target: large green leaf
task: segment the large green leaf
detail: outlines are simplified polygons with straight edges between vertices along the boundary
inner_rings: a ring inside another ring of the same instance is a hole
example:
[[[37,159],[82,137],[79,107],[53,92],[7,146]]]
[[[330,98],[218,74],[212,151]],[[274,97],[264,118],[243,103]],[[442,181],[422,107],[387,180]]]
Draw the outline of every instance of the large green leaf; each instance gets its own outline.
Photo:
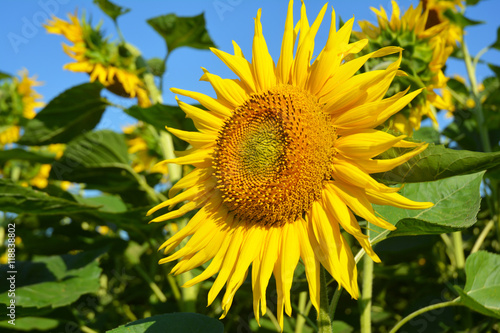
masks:
[[[203,13],[199,15],[191,17],[179,17],[173,13],[152,18],[147,21],[149,25],[159,33],[165,40],[169,53],[179,47],[186,46],[201,49],[207,49],[215,46],[208,33],[205,26],[205,20]]]
[[[131,188],[137,188],[137,176],[128,163],[128,157],[127,146],[123,135],[109,130],[102,130],[87,133],[77,138],[68,144],[61,159],[53,164],[50,175],[51,179],[66,180],[79,183],[86,183],[88,188],[97,189],[111,192],[120,191],[124,191]]]
[[[454,287],[460,295],[458,302],[480,313],[500,319],[500,255],[483,251],[479,251],[470,255],[467,259],[465,264],[466,284],[463,289],[457,286]]]
[[[77,300],[80,296],[84,294],[97,292],[100,286],[99,281],[101,270],[96,259],[103,254],[106,249],[96,251],[84,252],[74,255],[68,255],[44,257],[35,258],[32,262],[16,262],[15,266],[17,273],[15,275],[16,285],[15,292],[16,306],[41,308],[48,307],[54,308],[67,305]],[[7,304],[10,300],[8,287],[6,283],[0,295],[0,303]],[[8,266],[4,265],[0,269],[2,272],[2,276],[10,277]]]
[[[401,189],[401,194],[409,199],[420,202],[433,202],[434,206],[424,210],[408,210],[387,206],[374,205],[375,211],[392,224],[397,226],[396,230],[391,232],[371,225],[377,232],[372,236],[377,242],[388,237],[401,236],[444,233],[468,228],[476,222],[476,216],[479,210],[481,197],[479,190],[484,171],[475,174],[465,175],[448,178],[433,182],[407,184]]]
[[[19,144],[28,145],[44,145],[52,143],[66,143],[77,136],[88,131],[93,129],[99,122],[107,104],[105,100],[100,97],[102,86],[97,83],[88,83],[70,88],[49,102],[47,106],[38,113],[35,118],[30,120],[25,127],[25,132],[18,142]]]
[[[20,148],[13,148],[15,149],[4,150],[0,150],[0,164],[12,160],[21,160],[38,163],[49,164],[53,162],[55,157],[55,154],[39,152],[28,151]]]
[[[13,183],[4,179],[0,179],[0,209],[2,211],[17,213],[48,214],[65,214],[85,212],[94,212],[98,207],[84,204],[77,203],[72,201],[57,197],[51,196],[46,193],[35,190],[29,187],[24,187]]]
[[[430,145],[427,149],[407,162],[387,172],[373,175],[376,179],[389,183],[398,184],[431,181],[437,180],[457,175],[470,174],[489,169],[494,168],[500,165],[500,152],[490,153],[475,152],[464,150],[457,150],[446,148],[441,145]],[[393,158],[398,156],[402,153],[400,149],[393,149],[383,154],[383,158]]]
[[[94,0],[94,3],[98,5],[103,12],[107,15],[113,20],[116,21],[116,19],[120,16],[129,12],[131,10],[128,8],[122,7],[115,4],[108,0]]]
[[[119,327],[107,332],[112,333],[141,333],[145,332],[152,333],[163,333],[167,331],[170,333],[183,333],[187,332],[194,333],[224,333],[224,326],[218,320],[196,313],[169,313],[155,316],[135,321]]]

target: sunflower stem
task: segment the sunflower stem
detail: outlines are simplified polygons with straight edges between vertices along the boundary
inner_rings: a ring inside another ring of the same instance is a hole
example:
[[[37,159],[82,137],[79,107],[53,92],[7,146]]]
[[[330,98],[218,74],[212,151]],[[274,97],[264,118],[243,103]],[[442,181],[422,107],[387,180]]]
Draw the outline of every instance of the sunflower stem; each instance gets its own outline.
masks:
[[[320,271],[320,306],[318,320],[318,333],[332,333],[331,319],[329,313],[329,305],[327,287],[325,267],[321,266]]]
[[[333,321],[334,319],[336,308],[340,298],[343,289],[340,285],[339,288],[336,289],[331,301],[329,308],[329,312],[331,320]]]
[[[148,284],[151,289],[157,297],[163,304],[167,301],[167,297],[165,295],[158,286],[149,276],[142,268],[138,263],[137,265],[133,265],[136,270],[144,279]]]
[[[303,331],[303,327],[306,321],[304,316],[302,315],[306,306],[307,297],[308,293],[307,291],[301,291],[299,295],[298,309],[297,313],[298,311],[296,322],[295,333],[299,333]]]
[[[453,245],[455,257],[456,265],[457,269],[463,269],[465,264],[465,261],[463,247],[462,233],[459,231],[455,231],[457,232],[453,232],[452,237],[453,235]]]
[[[478,237],[473,247],[472,246],[471,254],[477,252],[481,247],[486,237],[490,231],[494,226],[494,219],[490,219],[487,224]]]
[[[372,301],[373,279],[373,273],[374,265],[373,261],[369,256],[365,255],[363,259],[363,271],[362,288],[361,301],[360,299],[361,315],[360,321],[361,327],[361,333],[371,333],[371,309]],[[370,225],[368,222],[367,227],[367,234],[370,238]]]
[[[455,306],[462,305],[456,301],[459,299],[455,299],[455,300],[450,301],[431,305],[420,309],[412,313],[400,321],[393,327],[389,333],[394,333],[406,323],[415,317],[426,312],[441,308],[447,307],[450,306]]]

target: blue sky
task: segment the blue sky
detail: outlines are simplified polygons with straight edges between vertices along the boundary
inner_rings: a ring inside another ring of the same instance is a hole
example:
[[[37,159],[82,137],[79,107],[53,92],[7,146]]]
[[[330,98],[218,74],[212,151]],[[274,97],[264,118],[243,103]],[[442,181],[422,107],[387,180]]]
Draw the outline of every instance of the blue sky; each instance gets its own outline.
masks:
[[[41,25],[51,14],[65,18],[66,14],[85,11],[94,24],[103,21],[103,31],[113,39],[118,38],[112,23],[91,1],[77,0],[3,0],[4,10],[0,11],[0,71],[14,74],[26,67],[31,75],[35,74],[45,84],[37,89],[47,102],[69,87],[89,81],[87,74],[68,72],[61,67],[71,59],[62,51],[61,43],[66,40],[61,36],[47,34]],[[254,25],[253,20],[259,7],[263,9],[262,18],[263,30],[273,59],[278,59],[288,1],[238,0],[148,1],[114,0],[117,4],[130,8],[130,12],[119,18],[119,24],[127,41],[137,47],[145,58],[163,57],[166,51],[164,41],[145,21],[150,18],[169,13],[174,13],[180,16],[193,16],[204,12],[208,31],[219,49],[232,52],[232,39],[238,43],[246,56],[250,58]],[[208,83],[199,81],[203,67],[222,77],[235,77],[211,51],[184,48],[175,49],[169,58],[164,88],[175,87],[202,92],[213,95]],[[484,47],[494,42],[499,23],[500,0],[483,0],[476,6],[468,7],[466,14],[469,18],[487,22],[481,26],[468,27],[466,39],[471,54],[475,54]],[[357,0],[353,1],[335,0],[329,2],[329,8],[334,7],[337,15],[346,20],[354,16],[358,20],[376,21],[374,13],[368,8],[383,6],[390,11],[390,1]],[[116,109],[110,108],[105,114],[99,127],[119,130],[122,126],[133,123],[133,119]],[[316,45],[317,52],[325,44],[330,18],[329,9],[318,34]],[[450,59],[446,73],[449,77],[455,74],[466,76],[464,64]],[[306,0],[308,16],[311,22],[325,2],[320,1]],[[491,50],[483,56],[484,60],[500,65],[499,51]],[[165,88],[163,101],[168,104],[175,104],[174,94]],[[492,74],[486,66],[478,68],[478,76],[480,80]],[[117,103],[131,105],[130,101],[108,94],[108,98]],[[419,1],[399,0],[403,10]],[[300,1],[295,1],[295,22],[299,16]],[[356,31],[360,27],[355,23]]]

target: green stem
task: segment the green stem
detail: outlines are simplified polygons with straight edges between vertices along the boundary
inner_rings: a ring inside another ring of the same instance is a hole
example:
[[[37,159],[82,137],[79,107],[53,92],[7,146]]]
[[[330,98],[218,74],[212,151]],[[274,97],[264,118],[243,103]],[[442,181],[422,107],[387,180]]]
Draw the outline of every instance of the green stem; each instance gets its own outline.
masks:
[[[466,44],[464,40],[462,39],[461,47],[464,54],[464,58],[468,76],[471,86],[474,102],[475,100],[474,114],[475,112],[479,132],[484,151],[486,152],[490,152],[492,151],[487,128],[485,124],[484,116],[480,99],[479,95],[479,91],[476,78],[475,68],[473,65],[472,60],[470,55]]]
[[[456,302],[457,299],[450,301],[431,305],[420,309],[412,313],[400,321],[393,327],[389,333],[394,333],[406,323],[415,317],[426,312],[441,308],[447,307],[450,306],[456,306],[461,305],[460,303]]]
[[[171,159],[176,158],[174,151],[172,136],[172,134],[162,131],[160,133],[160,142],[159,140],[161,150],[163,155],[165,159]],[[169,163],[168,166],[169,178],[171,182],[175,182],[182,177],[182,172],[181,165]]]
[[[181,288],[182,300],[182,304],[183,304],[182,308],[181,308],[183,312],[196,312],[196,301],[198,297],[199,285],[195,285],[188,288]],[[179,285],[183,286],[182,285],[193,278],[191,271],[188,271],[178,276],[178,280],[180,280]]]
[[[141,188],[145,191],[149,198],[152,203],[158,203],[162,201],[166,201],[168,199],[161,193],[156,193],[154,189],[149,186],[146,181],[142,176],[138,174],[131,168],[129,168],[129,171],[134,177],[139,184]]]
[[[84,325],[85,326],[81,326],[80,329],[82,332],[89,333],[98,333],[98,332]]]
[[[321,266],[320,271],[320,306],[318,320],[318,333],[332,333],[331,321],[330,316],[328,310],[329,305],[327,288],[325,267]]]
[[[293,302],[292,304],[292,308],[296,311],[297,311],[300,316],[309,324],[312,329],[313,327],[313,331],[317,331],[318,330],[316,324],[308,317],[311,309],[312,307],[312,303],[310,299],[307,303],[307,304],[302,312],[299,309]],[[297,327],[295,331],[296,332],[302,332],[302,330],[297,330]]]
[[[478,237],[471,251],[471,254],[477,252],[481,247],[481,246],[490,230],[493,228],[494,224],[494,220],[492,219],[488,221],[488,222]]]
[[[372,259],[368,256],[364,256],[363,261],[363,271],[362,288],[361,301],[360,299],[361,315],[360,321],[361,327],[361,333],[371,333],[371,308],[372,302],[373,280],[373,274],[374,264]],[[368,222],[367,227],[367,234],[370,238],[370,225]]]
[[[176,280],[172,275],[168,274],[167,276],[167,280],[170,286],[175,298],[179,305],[180,306],[182,302],[182,296],[180,291]]]
[[[120,40],[122,42],[120,43],[126,44],[125,38],[124,37],[118,24],[117,19],[113,19],[114,25],[117,32]]]
[[[279,323],[277,319],[273,313],[269,308],[270,307],[266,307],[266,313],[271,321],[278,332],[282,331]]]
[[[342,292],[343,289],[340,285],[339,288],[336,289],[329,307],[329,311],[331,320],[333,321],[334,319],[336,308]]]
[[[306,291],[302,291],[299,295],[298,309],[297,313],[298,312],[296,321],[295,332],[299,333],[303,331],[303,327],[306,321],[305,317],[302,315],[304,312],[306,304],[308,292]]]
[[[137,271],[146,281],[154,293],[162,303],[166,302],[167,298],[158,286],[149,276],[142,268],[141,266],[137,264],[138,265],[134,265],[134,267]]]
[[[363,270],[362,291],[360,303],[361,309],[361,333],[371,333],[371,307],[372,303],[373,271],[373,260],[368,256],[364,256],[363,261]]]
[[[463,247],[462,233],[459,231],[455,232],[454,231],[452,235],[453,237],[453,245],[456,264],[457,269],[463,269],[465,264],[465,261]]]

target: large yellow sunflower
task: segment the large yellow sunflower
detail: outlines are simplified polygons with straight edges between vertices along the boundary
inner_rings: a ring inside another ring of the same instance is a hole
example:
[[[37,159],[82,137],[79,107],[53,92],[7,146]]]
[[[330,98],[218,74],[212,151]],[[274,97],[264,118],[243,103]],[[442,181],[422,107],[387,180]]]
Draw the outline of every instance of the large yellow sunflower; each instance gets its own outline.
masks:
[[[266,312],[266,290],[271,274],[275,276],[278,299],[277,318],[283,328],[283,310],[291,315],[290,290],[295,269],[300,257],[305,267],[312,304],[318,309],[320,264],[354,297],[358,297],[357,272],[353,255],[341,232],[341,228],[354,236],[372,259],[378,262],[378,258],[356,220],[355,214],[380,227],[393,230],[394,226],[375,214],[371,203],[391,205],[411,209],[425,209],[433,204],[413,202],[396,193],[398,189],[379,184],[369,174],[390,170],[424,150],[427,145],[407,142],[404,136],[395,136],[374,129],[410,102],[420,91],[408,94],[401,92],[390,98],[382,99],[398,70],[401,58],[385,69],[354,75],[369,58],[400,52],[400,47],[387,47],[357,59],[345,62],[346,56],[360,51],[366,44],[366,40],[348,43],[354,19],[349,20],[338,32],[335,28],[335,15],[333,11],[328,41],[311,65],[315,37],[326,10],[326,4],[312,25],[308,23],[305,6],[301,10],[301,18],[294,30],[292,1],[290,0],[280,56],[276,66],[272,60],[263,36],[259,10],[256,18],[251,63],[245,58],[239,46],[234,42],[234,55],[215,49],[211,49],[240,79],[223,79],[205,70],[202,79],[211,83],[217,95],[217,99],[195,92],[172,88],[174,93],[195,99],[209,111],[178,101],[179,105],[194,122],[199,132],[190,132],[169,128],[173,134],[190,143],[193,147],[177,158],[160,162],[192,165],[196,168],[175,184],[168,192],[171,198],[152,209],[149,213],[188,201],[182,207],[155,218],[152,222],[159,222],[177,218],[194,209],[200,208],[188,224],[160,246],[167,253],[172,251],[187,237],[192,236],[185,246],[159,263],[179,260],[172,272],[178,275],[212,260],[204,272],[183,285],[189,287],[219,273],[208,295],[208,304],[212,303],[225,284],[226,288],[222,301],[223,317],[227,314],[237,290],[245,280],[249,266],[252,265],[253,304],[256,318]],[[374,158],[391,147],[405,147],[414,149],[398,158],[385,160]],[[297,41],[297,50],[294,57],[294,46]]]
[[[140,76],[140,72],[135,66],[135,58],[138,55],[130,54],[130,57],[124,57],[120,55],[118,48],[123,48],[122,52],[131,53],[130,51],[137,53],[135,49],[128,45],[117,45],[109,43],[106,39],[103,39],[98,28],[92,28],[84,19],[80,19],[75,15],[68,14],[69,22],[55,17],[45,25],[46,30],[50,33],[62,35],[74,44],[72,46],[63,43],[63,48],[66,54],[75,60],[75,62],[69,63],[64,66],[65,69],[75,72],[89,73],[91,82],[97,80],[103,84],[109,90],[118,95],[133,98],[137,97],[140,107],[147,107],[151,105],[151,101],[149,97],[147,89],[143,80]]]
[[[447,110],[453,107],[434,91],[446,87],[447,78],[442,70],[449,56],[453,50],[453,46],[447,44],[449,22],[445,21],[428,27],[429,10],[424,10],[422,2],[414,9],[412,5],[401,17],[399,5],[392,0],[393,9],[390,19],[383,6],[378,9],[372,8],[378,18],[378,26],[366,21],[358,22],[363,32],[353,32],[358,39],[369,38],[368,50],[372,51],[388,45],[403,47],[403,60],[401,67],[409,76],[397,78],[398,84],[405,86],[412,85],[412,89],[425,88],[419,96],[402,112],[393,117],[392,126],[400,132],[411,135],[414,129],[419,129],[422,118],[426,115],[438,126],[435,108]]]

